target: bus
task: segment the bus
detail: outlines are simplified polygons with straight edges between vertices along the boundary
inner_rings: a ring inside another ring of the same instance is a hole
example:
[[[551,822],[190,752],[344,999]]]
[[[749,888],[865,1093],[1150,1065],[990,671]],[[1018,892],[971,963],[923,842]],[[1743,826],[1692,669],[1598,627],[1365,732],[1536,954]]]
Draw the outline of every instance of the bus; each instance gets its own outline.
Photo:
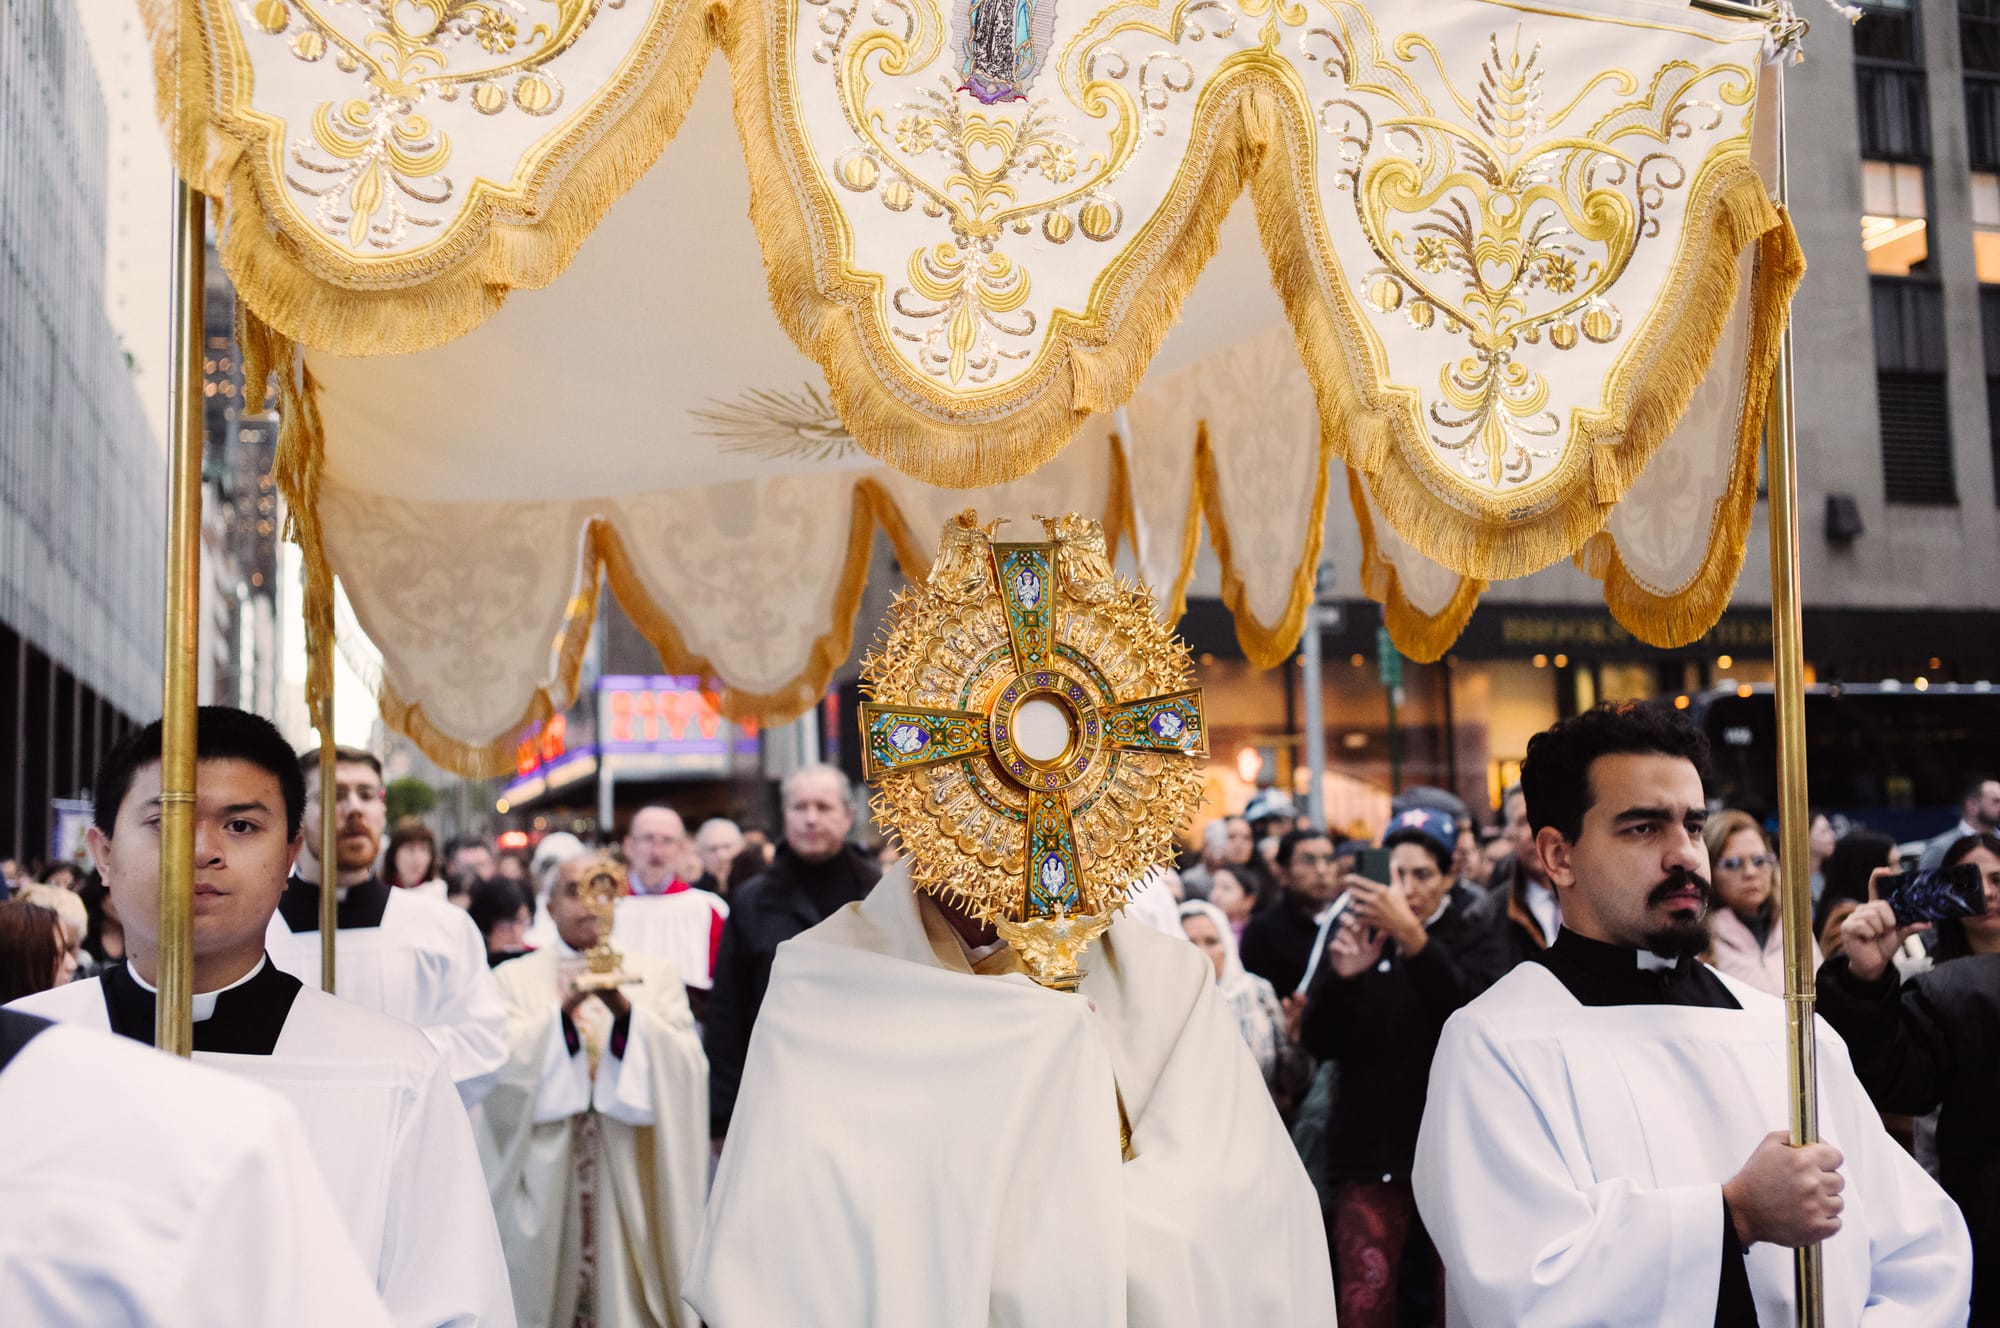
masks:
[[[1971,778],[2000,769],[2000,690],[1991,683],[1931,683],[1926,688],[1891,681],[1874,684],[1833,683],[1808,686],[1805,701],[1808,797],[1813,808],[1893,836],[1900,844],[1944,833],[1958,821],[1962,791]],[[1711,741],[1713,774],[1707,789],[1713,805],[1740,808],[1766,821],[1778,813],[1775,708],[1771,685],[1718,687],[1690,698],[1690,713]]]

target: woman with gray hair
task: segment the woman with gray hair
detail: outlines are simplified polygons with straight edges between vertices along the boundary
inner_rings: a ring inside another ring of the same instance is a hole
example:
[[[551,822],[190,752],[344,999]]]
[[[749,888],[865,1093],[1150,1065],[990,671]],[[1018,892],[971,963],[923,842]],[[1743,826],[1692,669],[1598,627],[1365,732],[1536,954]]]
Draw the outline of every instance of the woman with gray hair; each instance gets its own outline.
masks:
[[[547,911],[546,902],[564,863],[593,852],[579,838],[566,832],[555,832],[545,836],[536,847],[530,866],[530,878],[535,894],[533,919],[524,937],[524,942],[529,948],[538,949],[553,944],[557,936],[556,928]]]

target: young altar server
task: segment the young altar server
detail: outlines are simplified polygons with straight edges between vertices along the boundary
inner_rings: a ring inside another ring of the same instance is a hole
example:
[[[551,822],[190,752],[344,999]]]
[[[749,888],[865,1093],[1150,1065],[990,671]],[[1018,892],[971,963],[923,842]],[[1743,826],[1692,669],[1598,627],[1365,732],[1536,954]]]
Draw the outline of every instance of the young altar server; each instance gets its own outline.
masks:
[[[268,961],[265,934],[300,846],[304,794],[298,764],[277,730],[262,718],[221,706],[198,711],[194,907],[192,931],[195,1059],[271,1088],[293,1103],[350,1237],[395,1323],[406,1328],[514,1324],[505,1268],[466,1113],[434,1047],[409,1025],[309,987]],[[14,1003],[26,1012],[150,1042],[154,1032],[160,879],[161,727],[156,722],[120,741],[99,766],[88,848],[124,922],[127,960],[97,978],[52,989]]]
[[[280,1322],[300,1328],[389,1328],[390,1320],[350,1245],[290,1105],[268,1090],[95,1032],[61,1026],[15,1010],[0,1008],[0,1119],[13,1123],[0,1176],[0,1300],[11,1328],[68,1328],[115,1323],[140,1328],[263,1328]]]
[[[697,1319],[682,1301],[683,1272],[700,1226],[708,1167],[706,1062],[675,965],[655,956],[624,953],[619,968],[636,982],[594,990],[582,983],[587,951],[599,942],[598,919],[579,889],[604,862],[592,855],[562,862],[546,902],[556,933],[553,944],[499,966],[495,973],[507,1011],[510,1060],[479,1114],[477,1133],[522,1328],[571,1328],[586,1305],[597,1324],[636,1328],[695,1328]]]
[[[380,762],[366,750],[336,748],[335,777],[338,821],[336,991],[341,998],[392,1016],[421,1030],[439,1050],[467,1108],[477,1105],[490,1089],[506,1059],[505,1016],[492,978],[484,940],[466,912],[447,902],[390,887],[375,871],[387,818]],[[306,790],[304,847],[265,941],[273,963],[311,987],[321,987],[319,754],[315,751],[298,759]]]
[[[1794,1248],[1821,1244],[1827,1326],[1965,1324],[1971,1275],[1968,1235],[1957,1208],[1883,1129],[1836,1034],[1817,1027],[1820,1143],[1794,1149],[1785,1140],[1789,1098],[1784,1004],[1698,962],[1714,897],[1704,843],[1706,739],[1674,710],[1628,704],[1600,707],[1563,721],[1530,741],[1521,776],[1537,850],[1561,901],[1562,927],[1554,943],[1448,1020],[1434,1064],[1413,1176],[1420,1212],[1445,1262],[1450,1325],[1773,1325],[1795,1321]]]

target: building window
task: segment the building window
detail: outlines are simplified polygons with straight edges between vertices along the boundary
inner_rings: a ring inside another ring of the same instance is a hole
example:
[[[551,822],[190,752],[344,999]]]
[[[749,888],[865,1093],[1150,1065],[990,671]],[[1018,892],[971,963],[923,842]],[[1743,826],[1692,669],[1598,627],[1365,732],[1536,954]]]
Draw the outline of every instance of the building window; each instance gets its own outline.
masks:
[[[1926,172],[1919,164],[1863,161],[1863,194],[1862,237],[1869,272],[1878,276],[1906,276],[1926,270],[1928,259]]]
[[[1993,453],[1996,482],[1996,503],[2000,503],[2000,286],[1982,286],[1980,294],[1985,367],[1989,415],[1989,443]]]
[[[1957,502],[1951,450],[1942,290],[1927,281],[1878,276],[1871,278],[1871,299],[1877,363],[1879,425],[1882,448],[1885,499],[1891,503],[1947,505]]]
[[[1968,157],[1973,171],[2000,172],[2000,0],[1959,0],[1961,50],[1966,111]]]
[[[1974,248],[1978,278],[1983,283],[2000,283],[2000,173],[1974,171],[1970,177]]]
[[[1893,161],[1927,161],[1930,156],[1927,87],[1915,14],[1908,0],[1867,5],[1853,30],[1862,155],[1869,159]]]

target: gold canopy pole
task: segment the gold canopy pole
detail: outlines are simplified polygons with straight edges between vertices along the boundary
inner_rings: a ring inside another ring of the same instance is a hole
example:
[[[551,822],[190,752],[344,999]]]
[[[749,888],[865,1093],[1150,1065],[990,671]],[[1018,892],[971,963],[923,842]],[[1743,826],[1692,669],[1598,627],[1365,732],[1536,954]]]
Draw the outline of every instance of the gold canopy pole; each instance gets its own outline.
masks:
[[[336,779],[336,757],[333,735],[333,699],[331,686],[333,639],[328,635],[315,641],[315,649],[321,656],[322,674],[327,680],[326,692],[317,705],[316,726],[319,737],[319,803],[320,811],[319,842],[320,881],[319,915],[321,943],[322,987],[327,994],[335,994],[335,961],[337,934],[338,840],[338,803]]]
[[[192,1054],[192,920],[199,643],[203,436],[201,365],[205,287],[205,213],[203,196],[176,176],[172,225],[172,249],[169,503],[167,537],[162,741],[161,842],[155,1043],[162,1050],[184,1057]]]
[[[1780,800],[1780,868],[1791,1108],[1790,1139],[1794,1147],[1818,1141],[1811,904],[1809,879],[1808,818],[1801,597],[1798,562],[1797,461],[1792,330],[1788,316],[1782,337],[1766,431],[1778,776]],[[1795,1280],[1800,1328],[1819,1328],[1824,1323],[1821,1248],[1813,1243],[1795,1251]],[[1777,124],[1777,196],[1780,209],[1788,209],[1788,136],[1782,59],[1774,66]]]

